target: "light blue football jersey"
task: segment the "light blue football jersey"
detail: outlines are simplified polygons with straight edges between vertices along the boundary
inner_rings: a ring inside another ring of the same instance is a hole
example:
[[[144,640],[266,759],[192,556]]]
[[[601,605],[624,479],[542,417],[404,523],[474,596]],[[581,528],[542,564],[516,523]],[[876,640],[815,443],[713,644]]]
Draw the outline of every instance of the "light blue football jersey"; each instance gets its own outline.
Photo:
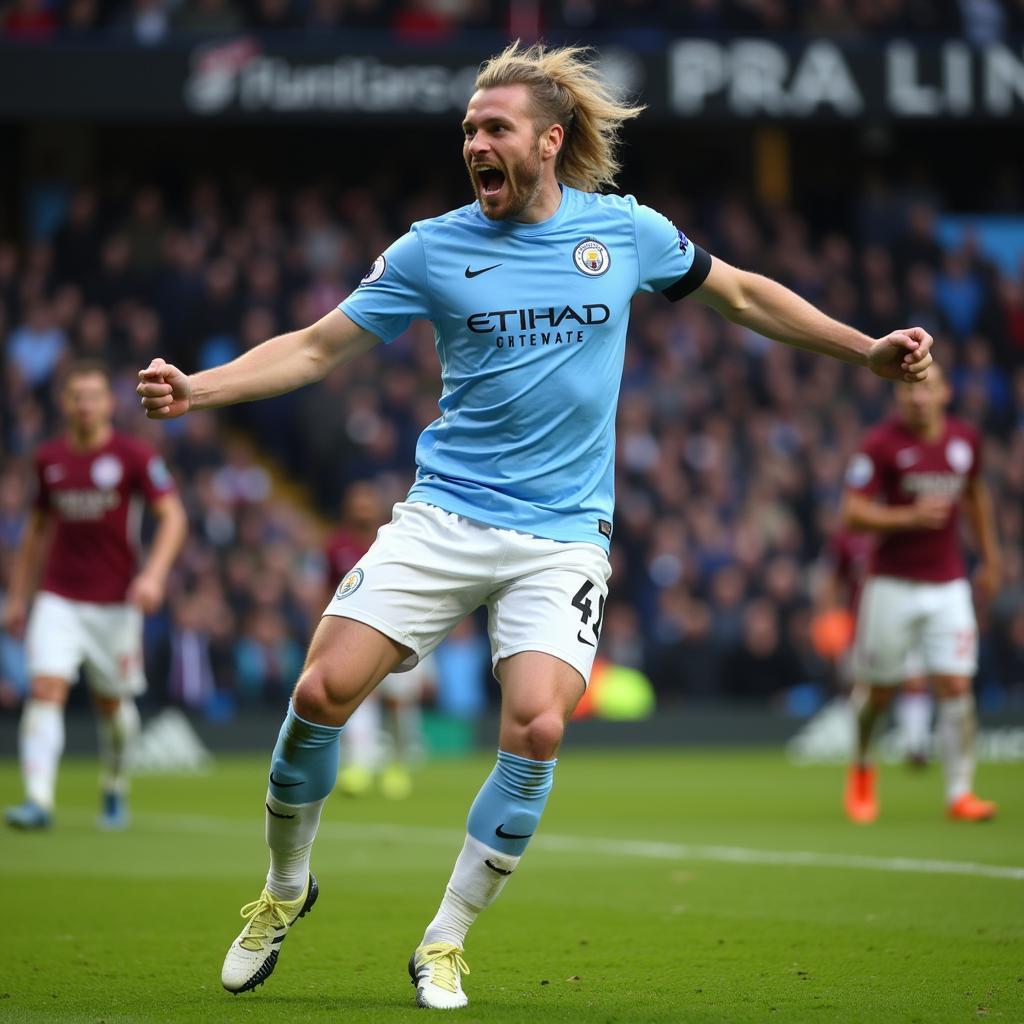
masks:
[[[594,194],[563,187],[560,206],[553,216],[540,224],[488,220],[475,203],[433,219],[418,222],[379,257],[362,284],[338,306],[348,317],[389,344],[417,317],[432,321],[442,374],[441,415],[422,432],[416,451],[417,475],[408,500],[431,504],[482,523],[560,541],[587,541],[607,548],[612,529],[614,493],[615,418],[631,299],[637,291],[664,291],[673,299],[697,288],[710,270],[710,258],[663,216],[627,197]]]

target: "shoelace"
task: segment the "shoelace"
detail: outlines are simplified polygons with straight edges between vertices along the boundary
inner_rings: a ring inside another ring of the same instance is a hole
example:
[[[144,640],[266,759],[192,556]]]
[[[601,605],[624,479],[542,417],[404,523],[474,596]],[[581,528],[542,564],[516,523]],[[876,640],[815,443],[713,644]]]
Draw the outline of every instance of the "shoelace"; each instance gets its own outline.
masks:
[[[277,900],[265,889],[259,899],[243,906],[240,911],[241,918],[250,920],[248,934],[239,943],[241,947],[249,951],[257,952],[261,950],[263,943],[277,927],[277,922],[286,928],[290,922],[282,903]]]
[[[430,979],[431,983],[452,993],[457,991],[457,970],[462,974],[471,974],[470,970],[463,957],[463,950],[449,943],[435,943],[424,947],[420,952],[418,966],[433,965]]]

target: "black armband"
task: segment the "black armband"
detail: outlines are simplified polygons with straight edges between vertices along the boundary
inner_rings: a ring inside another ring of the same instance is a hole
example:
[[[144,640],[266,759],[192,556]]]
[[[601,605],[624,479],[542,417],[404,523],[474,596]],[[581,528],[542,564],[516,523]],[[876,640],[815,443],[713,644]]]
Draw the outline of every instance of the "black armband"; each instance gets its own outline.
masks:
[[[711,269],[712,261],[710,254],[694,243],[694,255],[692,264],[685,274],[669,287],[663,290],[662,294],[672,302],[678,301],[690,294],[703,284]]]

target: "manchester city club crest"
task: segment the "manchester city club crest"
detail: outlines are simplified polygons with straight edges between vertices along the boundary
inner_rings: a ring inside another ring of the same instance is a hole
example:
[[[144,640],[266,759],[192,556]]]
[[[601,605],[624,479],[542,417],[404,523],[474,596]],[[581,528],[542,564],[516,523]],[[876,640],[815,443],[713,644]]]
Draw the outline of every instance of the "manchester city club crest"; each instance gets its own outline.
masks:
[[[610,266],[610,255],[606,246],[598,240],[590,238],[581,242],[574,248],[573,257],[575,265],[580,272],[587,276],[596,277],[605,274]]]
[[[336,593],[336,599],[340,600],[345,598],[358,589],[364,578],[364,573],[360,568],[355,568],[348,573],[339,586]]]

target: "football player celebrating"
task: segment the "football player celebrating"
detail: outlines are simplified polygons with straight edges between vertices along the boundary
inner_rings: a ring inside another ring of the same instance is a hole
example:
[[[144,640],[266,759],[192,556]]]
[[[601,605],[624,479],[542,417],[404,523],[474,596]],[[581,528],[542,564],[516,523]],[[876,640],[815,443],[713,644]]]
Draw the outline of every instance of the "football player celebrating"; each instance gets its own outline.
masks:
[[[918,327],[873,339],[828,317],[781,285],[712,258],[666,218],[630,197],[599,192],[614,183],[619,127],[641,111],[615,97],[581,49],[515,45],[482,66],[463,120],[463,153],[476,201],[414,226],[379,257],[358,288],[319,323],[258,345],[232,363],[190,376],[158,359],[140,374],[139,394],[153,418],[266,397],[308,384],[380,341],[391,343],[417,318],[433,321],[442,370],[441,416],[425,429],[417,446],[417,480],[367,553],[343,580],[316,631],[273,755],[266,799],[271,866],[265,889],[245,911],[248,923],[227,952],[221,979],[229,991],[249,990],[271,974],[287,931],[317,898],[308,862],[323,803],[334,785],[341,729],[357,706],[385,675],[424,658],[459,621],[482,604],[489,610],[493,668],[503,690],[498,758],[469,811],[465,841],[435,916],[409,963],[420,1006],[444,1009],[466,1006],[464,943],[469,927],[513,876],[548,802],[564,728],[586,686],[599,640],[607,592],[613,513],[614,424],[632,295],[658,291],[673,301],[692,295],[733,321],[783,342],[846,360],[894,379],[917,381],[927,376],[932,338]]]

